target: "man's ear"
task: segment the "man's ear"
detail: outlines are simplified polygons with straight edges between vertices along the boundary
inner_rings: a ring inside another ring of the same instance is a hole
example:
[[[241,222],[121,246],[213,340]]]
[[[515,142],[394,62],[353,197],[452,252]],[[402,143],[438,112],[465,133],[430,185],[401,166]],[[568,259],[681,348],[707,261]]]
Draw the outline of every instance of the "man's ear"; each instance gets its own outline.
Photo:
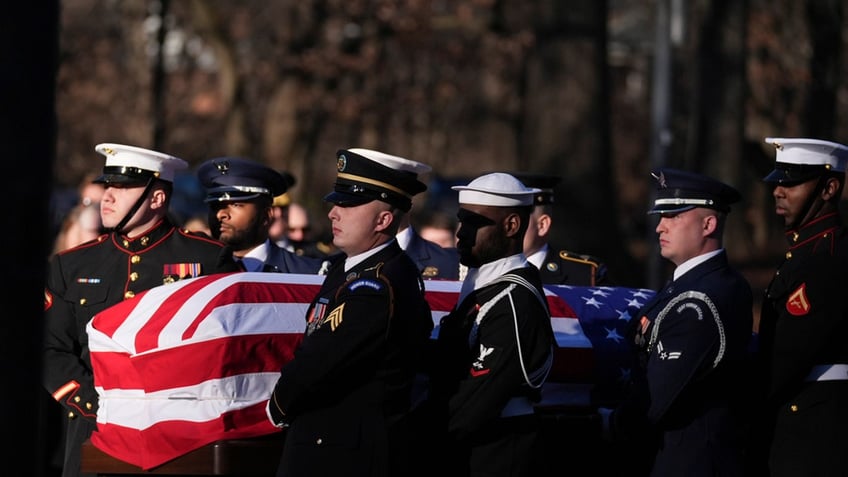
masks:
[[[536,221],[537,231],[538,236],[542,237],[546,237],[550,231],[552,220],[550,215],[546,214],[541,214]],[[533,226],[532,222],[530,226]]]
[[[505,216],[502,223],[503,223],[505,234],[507,237],[511,237],[516,234],[517,234],[521,226],[521,217],[516,213],[510,213]]]
[[[387,210],[383,210],[378,214],[377,221],[376,230],[381,231],[386,230],[392,223],[395,217],[391,211]]]
[[[166,207],[167,195],[163,189],[159,188],[155,188],[151,191],[150,198],[151,209],[157,209],[161,207]]]
[[[824,201],[830,201],[837,193],[840,189],[840,183],[838,179],[831,177],[827,179],[821,192],[821,196]]]

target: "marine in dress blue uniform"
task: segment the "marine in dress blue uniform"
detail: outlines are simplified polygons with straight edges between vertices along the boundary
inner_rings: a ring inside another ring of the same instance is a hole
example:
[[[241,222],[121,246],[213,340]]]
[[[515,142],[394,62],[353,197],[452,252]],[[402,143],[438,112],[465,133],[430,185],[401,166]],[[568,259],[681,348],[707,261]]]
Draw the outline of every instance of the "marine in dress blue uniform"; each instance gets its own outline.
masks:
[[[757,407],[768,411],[759,436],[763,461],[767,454],[769,471],[771,476],[848,476],[848,338],[848,302],[845,297],[848,266],[848,234],[841,218],[838,204],[844,187],[848,147],[835,142],[805,138],[765,138],[776,150],[775,169],[763,179],[771,186],[779,214],[784,216],[788,249],[765,293],[759,327],[758,376],[763,377],[763,400]]]
[[[434,364],[431,373],[431,396],[426,405],[436,429],[434,434],[427,437],[436,448],[430,451],[432,461],[446,466],[433,475],[469,475],[514,476],[531,475],[532,453],[538,431],[533,404],[541,399],[541,390],[552,365],[554,340],[549,311],[538,269],[528,263],[521,250],[535,189],[529,189],[507,173],[493,173],[481,176],[464,186],[452,187],[459,192],[459,212],[458,247],[462,263],[469,267],[456,307],[441,320],[436,346],[428,359]]]
[[[590,286],[610,285],[607,275],[607,266],[599,257],[558,248],[550,244],[549,238],[555,201],[555,188],[561,181],[560,177],[548,175],[528,173],[514,173],[514,177],[520,180],[525,186],[540,189],[533,197],[534,210],[531,216],[531,223],[524,241],[524,252],[530,262],[539,269],[543,283],[559,285]]]
[[[113,230],[91,241],[53,256],[49,264],[48,279],[45,291],[45,327],[43,365],[43,383],[48,392],[64,407],[68,417],[63,477],[80,475],[80,447],[95,428],[98,398],[94,385],[85,326],[94,314],[150,288],[183,279],[208,274],[241,271],[240,267],[233,261],[231,251],[218,241],[177,228],[166,216],[167,208],[163,207],[159,218],[152,227],[130,236],[123,228],[159,181],[172,184],[175,171],[187,168],[187,163],[181,159],[155,151],[117,144],[99,144],[95,149],[107,158],[102,174],[95,181],[107,187],[146,187],[144,193],[135,206]]]
[[[743,444],[748,400],[745,392],[750,369],[749,343],[752,329],[752,292],[746,279],[729,265],[722,239],[725,216],[741,197],[732,187],[706,176],[676,169],[662,169],[654,173],[658,188],[654,206],[649,213],[662,216],[657,227],[663,256],[677,265],[673,280],[656,294],[633,319],[631,339],[635,347],[636,358],[629,395],[613,413],[602,412],[614,436],[632,438],[645,454],[651,476],[744,476]],[[656,437],[656,456],[645,442]],[[680,222],[676,234],[669,222],[685,220],[692,222]],[[684,218],[682,214],[693,214],[705,209],[709,212]],[[634,476],[642,469],[634,462]]]
[[[419,163],[368,149],[339,150],[337,157],[337,177],[333,191],[324,198],[334,206],[329,215],[333,221],[334,233],[344,236],[334,241],[345,254],[332,265],[320,290],[308,308],[306,333],[292,360],[284,365],[267,408],[271,421],[285,429],[285,442],[278,475],[287,477],[308,476],[400,476],[409,474],[408,466],[417,465],[408,458],[410,433],[406,418],[411,406],[412,385],[423,349],[433,329],[431,311],[424,295],[424,285],[416,265],[400,248],[395,238],[399,215],[409,211],[412,196],[427,189],[414,172]],[[380,210],[365,223],[355,224],[333,217],[343,212],[347,214],[369,213]],[[392,215],[391,225],[380,229],[371,224],[386,218],[385,209]],[[368,231],[353,243],[344,240]]]
[[[210,229],[214,238],[227,242],[234,250],[236,257],[242,261],[247,271],[255,271],[285,273],[314,274],[321,272],[325,261],[315,257],[297,254],[279,246],[268,238],[268,231],[273,220],[273,202],[275,198],[284,194],[293,182],[292,176],[287,176],[262,164],[245,158],[233,157],[221,157],[208,160],[198,168],[197,175],[207,191],[206,201],[210,208],[209,219]],[[222,238],[221,223],[218,212],[234,203],[254,203],[256,208],[256,217],[249,223],[247,228],[231,231],[230,237]]]

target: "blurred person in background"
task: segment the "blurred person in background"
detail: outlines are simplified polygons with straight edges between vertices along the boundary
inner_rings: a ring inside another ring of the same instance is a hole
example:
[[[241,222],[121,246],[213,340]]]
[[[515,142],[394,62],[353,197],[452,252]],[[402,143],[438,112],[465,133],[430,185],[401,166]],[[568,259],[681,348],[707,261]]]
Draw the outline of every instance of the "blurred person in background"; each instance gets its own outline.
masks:
[[[606,266],[599,258],[558,248],[551,245],[550,240],[553,218],[553,209],[555,202],[554,188],[561,181],[561,177],[528,173],[517,173],[513,175],[528,187],[540,189],[534,197],[534,207],[530,220],[530,225],[524,240],[524,253],[528,260],[540,270],[543,283],[582,286],[592,286],[609,285]]]
[[[424,239],[437,244],[444,248],[456,248],[456,235],[457,223],[455,218],[443,212],[437,211],[428,211],[420,215],[417,228],[420,236]]]
[[[63,477],[80,476],[81,446],[95,429],[99,395],[94,386],[86,325],[96,313],[158,285],[207,274],[242,271],[241,267],[233,261],[230,249],[223,244],[210,238],[183,231],[170,221],[168,214],[175,172],[189,167],[185,160],[160,152],[127,145],[103,143],[94,148],[107,159],[102,174],[93,181],[105,187],[100,203],[101,220],[108,233],[81,246],[55,254],[50,260],[45,291],[45,326],[42,379],[45,388],[65,410],[66,428]]]
[[[221,157],[208,160],[198,168],[197,175],[207,191],[206,201],[209,207],[209,225],[212,236],[231,246],[235,260],[239,260],[247,271],[311,274],[319,273],[325,264],[321,259],[300,255],[278,246],[270,240],[268,233],[274,218],[273,204],[274,198],[285,193],[290,185],[290,178],[256,161],[237,157]]]
[[[65,250],[94,239],[104,232],[100,216],[100,201],[104,192],[103,184],[93,182],[97,175],[89,175],[82,181],[78,190],[78,201],[67,213],[54,240],[53,253]]]
[[[324,243],[314,239],[311,216],[308,210],[297,202],[291,202],[288,207],[286,232],[288,247],[296,254],[310,257],[325,258],[334,252],[334,248],[330,245]]]

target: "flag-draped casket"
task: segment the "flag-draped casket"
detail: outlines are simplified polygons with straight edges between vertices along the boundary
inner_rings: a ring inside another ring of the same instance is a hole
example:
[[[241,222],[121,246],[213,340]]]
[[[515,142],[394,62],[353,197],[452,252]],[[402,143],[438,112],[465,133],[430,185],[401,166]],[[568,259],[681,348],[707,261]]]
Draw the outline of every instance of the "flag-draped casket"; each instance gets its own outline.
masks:
[[[278,432],[265,415],[265,405],[283,364],[290,360],[305,328],[305,311],[321,284],[322,276],[247,272],[199,277],[153,288],[96,315],[87,326],[95,384],[99,394],[98,427],[90,440],[98,449],[143,469],[153,468],[190,451],[219,440],[259,436]],[[623,342],[624,328],[632,316],[652,294],[649,290],[615,287],[545,286],[557,343],[554,366],[546,387],[542,406],[589,406],[593,395],[605,400],[616,395],[629,370],[628,350]],[[461,282],[425,281],[437,335],[439,319],[455,305]]]

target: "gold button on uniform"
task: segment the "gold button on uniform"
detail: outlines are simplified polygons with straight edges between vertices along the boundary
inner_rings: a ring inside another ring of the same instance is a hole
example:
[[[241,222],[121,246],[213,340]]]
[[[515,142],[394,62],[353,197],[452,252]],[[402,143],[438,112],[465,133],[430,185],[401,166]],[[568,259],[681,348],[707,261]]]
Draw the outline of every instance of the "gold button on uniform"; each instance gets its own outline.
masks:
[[[316,444],[321,445],[323,443],[323,439],[322,438],[318,438],[316,441]]]
[[[81,298],[79,301],[80,305],[85,305],[87,301],[86,298]]]
[[[790,410],[793,412],[797,412],[798,410],[798,406],[794,404],[790,406]]]
[[[78,396],[75,396],[74,398],[74,402],[79,403],[81,400],[82,399]]]
[[[73,419],[77,416],[73,413],[75,412],[69,412],[68,415],[68,417],[69,419]]]
[[[124,239],[122,243],[124,247],[128,247],[129,245],[129,241],[125,239]]]
[[[141,238],[140,242],[142,246],[146,246],[148,245],[150,240],[149,237],[146,236]]]
[[[141,262],[141,256],[137,255],[133,255],[131,258],[131,263],[133,264],[137,264]]]
[[[132,272],[130,275],[130,280],[133,281],[137,281],[137,280],[139,276],[137,272]]]
[[[792,258],[792,252],[790,251],[786,253],[785,257],[787,260]]]
[[[132,291],[128,291],[124,294],[124,298],[127,299],[133,298],[135,295],[136,294]]]
[[[85,406],[87,410],[91,410],[93,407],[93,405],[89,402],[88,401],[85,405]]]

